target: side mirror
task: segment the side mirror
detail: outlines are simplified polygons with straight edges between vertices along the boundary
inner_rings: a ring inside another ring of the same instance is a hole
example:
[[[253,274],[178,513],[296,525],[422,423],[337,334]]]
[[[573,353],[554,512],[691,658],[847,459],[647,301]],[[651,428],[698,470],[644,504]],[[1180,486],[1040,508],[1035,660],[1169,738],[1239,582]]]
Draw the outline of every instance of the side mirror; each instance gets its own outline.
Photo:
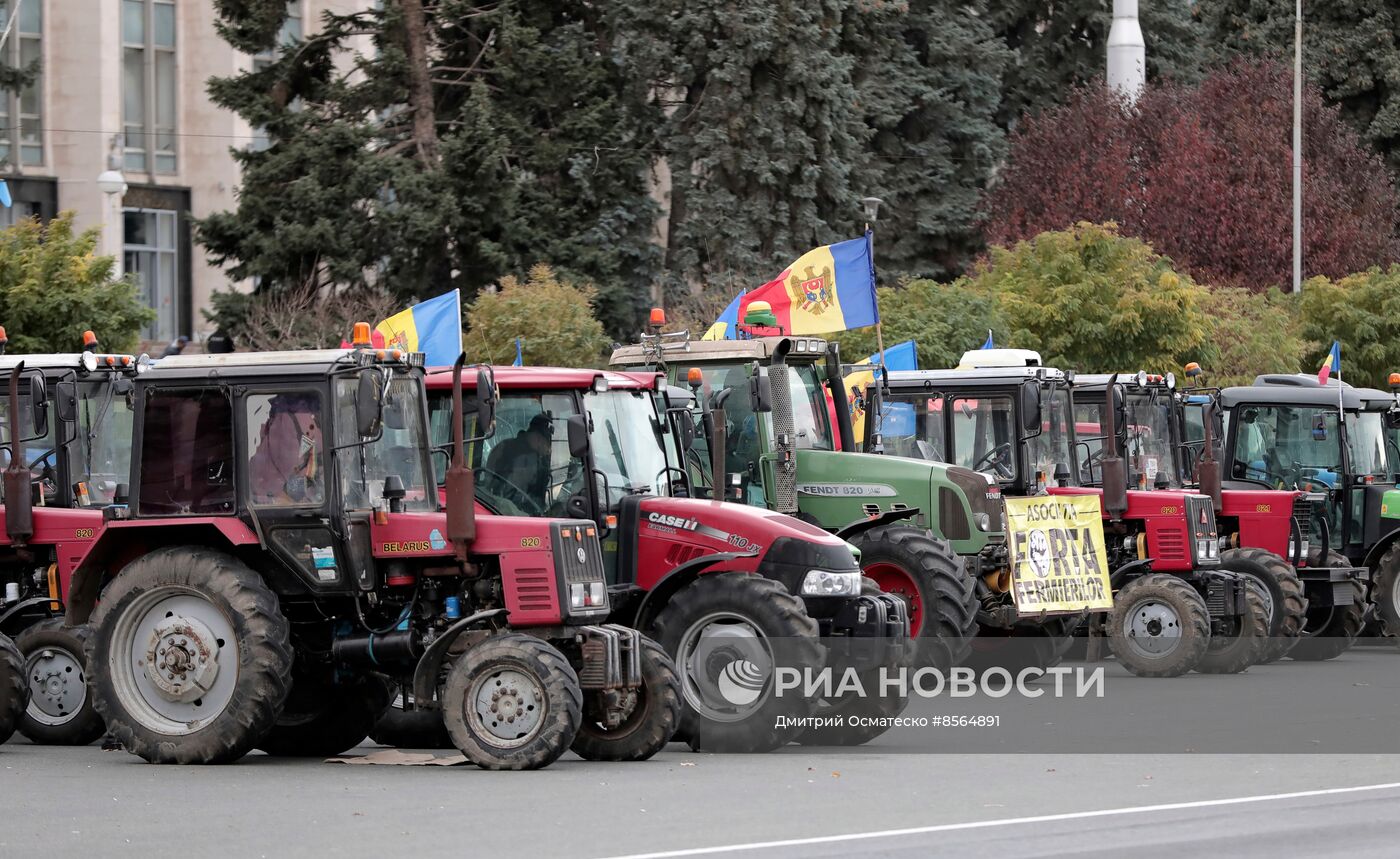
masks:
[[[765,371],[761,370],[749,379],[751,408],[754,413],[768,413],[772,412],[771,393],[771,380]]]
[[[498,397],[498,393],[493,375],[488,368],[479,368],[477,374],[476,396],[477,400],[477,433],[483,438],[488,438],[493,434],[494,428],[495,409]]]
[[[358,378],[355,405],[356,430],[359,438],[363,439],[373,437],[379,433],[383,406],[382,397],[382,387],[378,378],[378,373],[371,369],[361,370]]]
[[[56,383],[55,388],[55,410],[58,420],[63,423],[72,423],[77,421],[77,405],[76,384],[70,381]]]
[[[1020,392],[1020,406],[1023,433],[1034,435],[1040,431],[1042,424],[1042,406],[1040,385],[1035,381],[1027,381],[1022,384]]]
[[[689,409],[679,407],[667,409],[667,414],[677,438],[677,444],[682,454],[688,452],[693,446],[697,436],[693,417]]]
[[[588,417],[583,414],[576,414],[569,417],[567,421],[567,437],[570,455],[581,460],[587,456],[589,442],[588,435]]]
[[[35,374],[30,377],[30,402],[32,413],[32,423],[35,436],[40,437],[46,436],[48,432],[48,399],[47,384],[43,376],[39,374]]]
[[[1121,388],[1113,386],[1109,389],[1111,393],[1111,406],[1114,410],[1115,428],[1118,434],[1125,436],[1128,430],[1128,418],[1125,397]]]

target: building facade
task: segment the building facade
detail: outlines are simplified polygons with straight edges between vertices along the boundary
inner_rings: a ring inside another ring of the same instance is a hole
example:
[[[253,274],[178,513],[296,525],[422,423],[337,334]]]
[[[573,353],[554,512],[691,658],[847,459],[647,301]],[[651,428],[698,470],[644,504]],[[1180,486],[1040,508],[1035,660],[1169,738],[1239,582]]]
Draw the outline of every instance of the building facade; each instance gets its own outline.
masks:
[[[101,227],[101,252],[116,255],[158,317],[143,335],[149,346],[159,347],[183,334],[198,343],[212,333],[202,314],[214,292],[229,287],[248,289],[209,263],[191,236],[191,219],[235,207],[239,170],[230,149],[268,145],[264,137],[241,118],[212,104],[205,91],[208,79],[247,70],[268,59],[239,53],[218,36],[210,0],[0,0],[0,27],[14,19],[2,47],[6,64],[22,67],[38,59],[42,70],[36,83],[19,94],[0,94],[0,162],[15,205],[0,212],[0,224],[33,214],[47,219],[62,210],[74,210],[78,228]],[[294,41],[314,27],[322,12],[367,8],[373,0],[291,0],[282,38]],[[126,182],[125,193],[102,190],[97,178],[108,169],[120,170]]]

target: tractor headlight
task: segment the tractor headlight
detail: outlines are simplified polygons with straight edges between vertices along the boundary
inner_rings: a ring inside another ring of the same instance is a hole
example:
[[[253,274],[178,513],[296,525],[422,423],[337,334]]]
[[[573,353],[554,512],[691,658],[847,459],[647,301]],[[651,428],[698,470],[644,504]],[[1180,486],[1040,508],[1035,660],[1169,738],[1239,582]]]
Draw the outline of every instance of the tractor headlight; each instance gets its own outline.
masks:
[[[594,581],[585,583],[576,582],[569,585],[569,606],[571,611],[580,611],[589,609],[606,608],[608,604],[608,596],[604,581]]]
[[[1197,538],[1196,543],[1196,556],[1198,560],[1218,560],[1220,555],[1220,547],[1216,540],[1208,538]]]
[[[820,570],[810,570],[802,581],[801,596],[859,596],[861,589],[861,575],[860,571],[836,572]]]

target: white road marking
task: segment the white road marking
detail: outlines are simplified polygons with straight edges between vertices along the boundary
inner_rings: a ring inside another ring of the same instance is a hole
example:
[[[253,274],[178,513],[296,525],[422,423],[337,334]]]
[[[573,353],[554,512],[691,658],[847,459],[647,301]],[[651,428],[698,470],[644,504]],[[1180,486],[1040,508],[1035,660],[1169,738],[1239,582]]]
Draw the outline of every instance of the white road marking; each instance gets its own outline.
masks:
[[[663,859],[833,843],[861,840],[979,829],[1168,811],[1184,810],[1356,793],[1361,792],[1400,789],[1400,782],[1382,784],[1302,791],[1296,792],[1099,810],[926,826],[762,842],[756,842],[608,857],[608,859]]]

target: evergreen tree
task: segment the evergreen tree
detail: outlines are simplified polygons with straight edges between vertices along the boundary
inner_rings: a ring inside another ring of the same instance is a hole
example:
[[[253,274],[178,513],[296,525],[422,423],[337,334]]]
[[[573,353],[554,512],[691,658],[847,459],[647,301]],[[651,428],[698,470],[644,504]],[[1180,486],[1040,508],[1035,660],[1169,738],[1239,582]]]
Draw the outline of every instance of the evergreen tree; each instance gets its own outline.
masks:
[[[1106,63],[1106,45],[1112,18],[1112,0],[1006,0],[994,4],[989,17],[993,26],[1016,56],[1006,76],[1000,116],[1004,127],[1012,127],[1025,115],[1059,103],[1077,86],[1103,76]],[[1139,15],[1145,39],[1148,80],[1195,81],[1201,72],[1201,31],[1192,14],[1193,0],[1152,0],[1139,4]]]
[[[1304,72],[1322,89],[1325,99],[1340,107],[1343,118],[1383,154],[1392,170],[1400,169],[1400,9],[1385,0],[1349,0],[1345,2],[1305,4],[1304,41]],[[1294,47],[1295,3],[1291,0],[1202,0],[1197,4],[1206,39],[1218,57],[1227,59],[1238,54],[1273,56],[1292,62]]]
[[[470,297],[479,287],[544,260],[597,284],[610,329],[630,329],[657,255],[649,243],[653,219],[644,179],[649,154],[636,145],[645,114],[611,54],[612,35],[587,1],[505,0],[501,2],[390,0],[366,12],[323,15],[318,32],[282,50],[271,66],[209,83],[213,99],[269,132],[270,147],[234,151],[245,173],[237,211],[214,214],[199,224],[199,238],[233,278],[258,277],[263,290],[305,286],[355,288],[372,282],[406,300],[426,298],[458,286]],[[285,15],[285,0],[218,0],[222,36],[241,51],[254,52],[272,48]]]

